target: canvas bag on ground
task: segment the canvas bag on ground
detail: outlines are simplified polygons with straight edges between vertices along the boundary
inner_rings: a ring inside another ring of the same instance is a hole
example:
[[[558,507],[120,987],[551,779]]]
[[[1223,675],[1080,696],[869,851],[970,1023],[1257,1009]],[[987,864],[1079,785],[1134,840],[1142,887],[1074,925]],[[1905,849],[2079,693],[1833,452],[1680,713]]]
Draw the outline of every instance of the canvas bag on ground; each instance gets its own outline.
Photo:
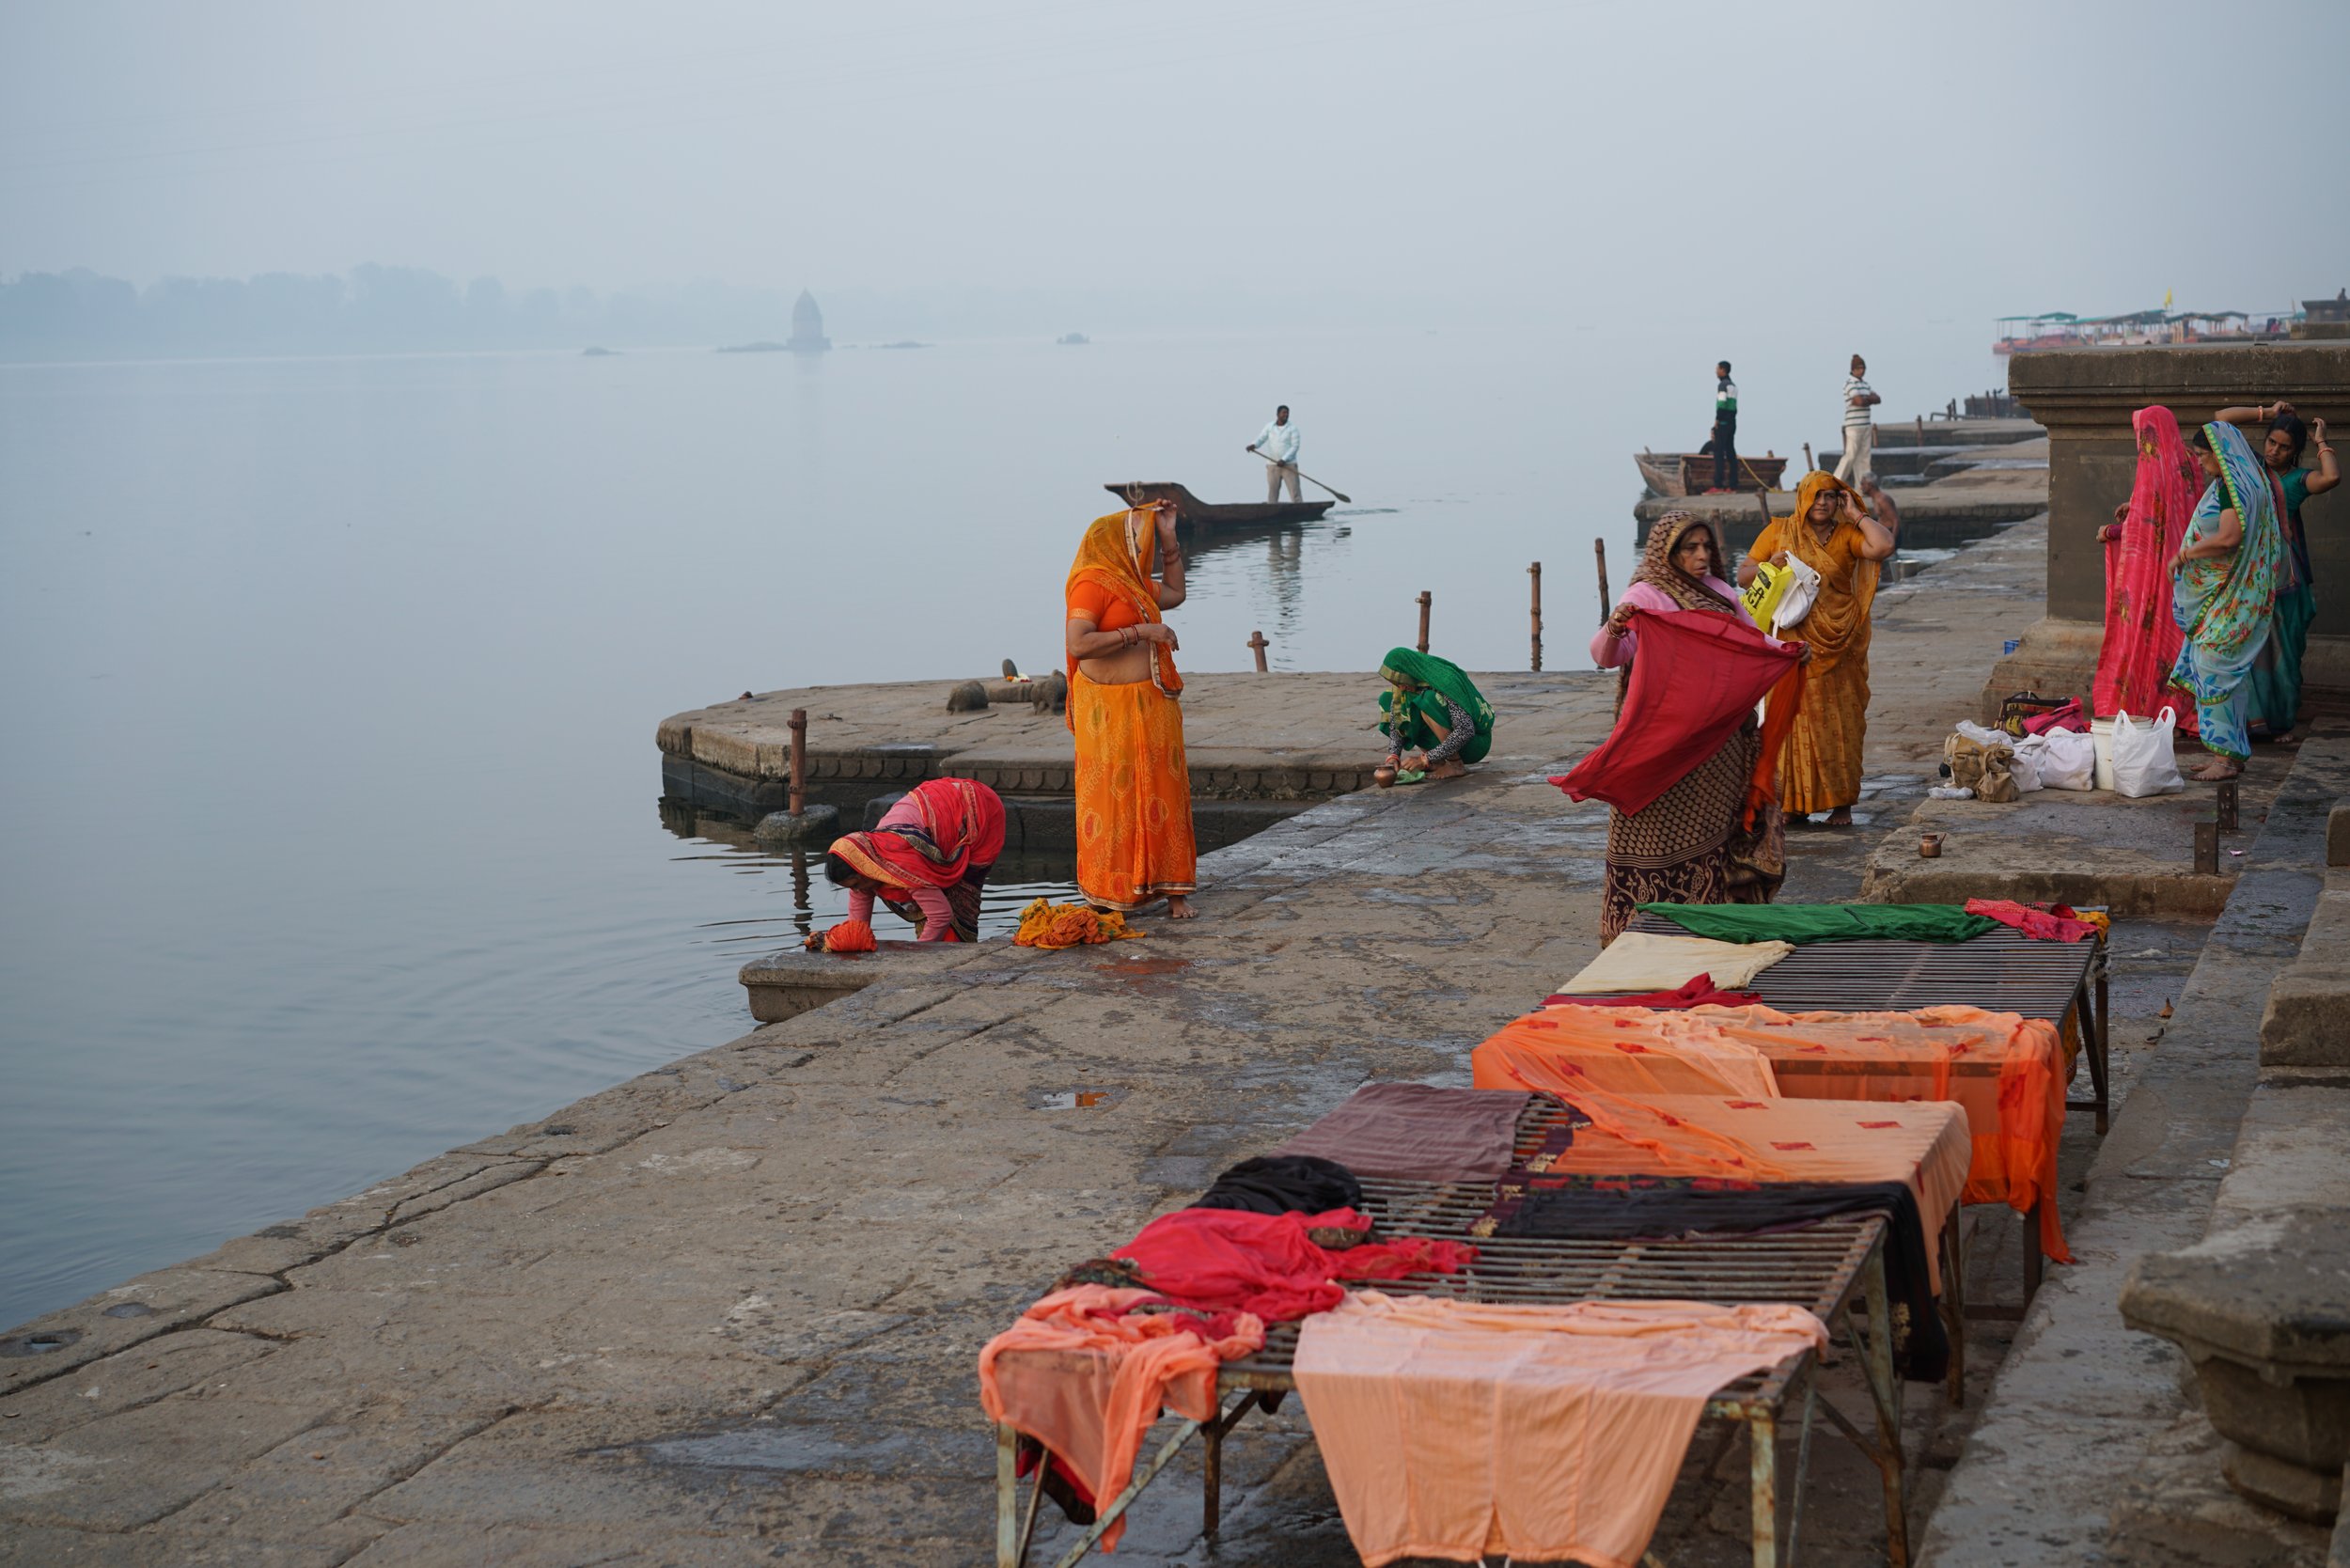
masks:
[[[2051,730],[2023,738],[2013,744],[2017,759],[2028,761],[2037,772],[2043,788],[2087,792],[2093,789],[2096,760],[2094,739],[2087,732],[2073,730]]]
[[[2017,747],[2014,739],[2002,732],[1965,719],[1953,726],[1957,733],[1986,750],[1996,748],[2009,752],[2007,766],[2019,792],[2034,792],[2044,788],[2036,763]]]
[[[1977,799],[1991,803],[2011,803],[2019,798],[2019,789],[2011,769],[2013,753],[2008,745],[1986,745],[1960,733],[1945,738],[1945,759],[1950,769],[1951,785],[1973,789]]]
[[[2115,792],[2126,797],[2139,797],[2184,791],[2185,782],[2174,757],[2176,713],[2168,706],[2152,719],[2132,719],[2125,712],[2116,714],[2111,740],[2112,766]]]

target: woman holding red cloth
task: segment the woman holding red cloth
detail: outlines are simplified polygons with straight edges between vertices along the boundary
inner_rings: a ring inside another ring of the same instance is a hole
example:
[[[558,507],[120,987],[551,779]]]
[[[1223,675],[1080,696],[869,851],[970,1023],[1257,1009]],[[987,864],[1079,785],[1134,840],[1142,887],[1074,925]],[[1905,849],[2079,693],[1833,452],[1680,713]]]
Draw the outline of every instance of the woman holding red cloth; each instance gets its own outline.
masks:
[[[825,858],[826,878],[850,892],[850,921],[826,934],[825,950],[847,951],[870,946],[872,904],[877,897],[919,930],[918,941],[977,941],[982,886],[1004,847],[1005,815],[1001,799],[991,788],[971,779],[945,778],[923,782],[908,792],[870,832],[851,833],[834,841]]]
[[[1630,813],[1611,806],[1601,926],[1602,942],[1612,942],[1641,902],[1768,902],[1784,877],[1784,823],[1776,802],[1762,799],[1748,823],[1746,809],[1763,744],[1762,729],[1749,717],[1722,745],[1646,806]],[[1635,611],[1692,611],[1731,616],[1752,629],[1752,619],[1727,578],[1726,558],[1713,525],[1690,513],[1674,511],[1653,525],[1627,593],[1591,641],[1590,654],[1600,668],[1621,668],[1618,701],[1621,724],[1638,637],[1630,623]]]

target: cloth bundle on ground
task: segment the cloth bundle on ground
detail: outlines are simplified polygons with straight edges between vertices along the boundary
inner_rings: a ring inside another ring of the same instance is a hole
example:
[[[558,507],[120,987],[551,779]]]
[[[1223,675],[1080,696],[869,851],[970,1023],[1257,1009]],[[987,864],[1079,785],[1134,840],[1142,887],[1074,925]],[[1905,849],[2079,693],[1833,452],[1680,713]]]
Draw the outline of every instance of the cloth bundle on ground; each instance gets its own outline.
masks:
[[[2058,1214],[2058,1157],[2072,1063],[2054,1025],[1961,1006],[1884,1013],[1786,1012],[1757,1006],[1666,1013],[1631,1010],[1546,1010],[1511,1023],[1472,1053],[1476,1080],[1578,1097],[1598,1093],[1639,1101],[1665,1092],[1872,1104],[1951,1102],[1963,1109],[1971,1148],[1961,1201],[2005,1204],[2023,1215],[2039,1207],[2040,1246],[2054,1261],[2070,1262]]]
[[[1015,945],[1042,949],[1060,949],[1142,937],[1148,933],[1127,928],[1121,913],[1097,911],[1083,903],[1056,904],[1042,897],[1024,907],[1013,939]]]
[[[1378,698],[1384,716],[1376,727],[1397,751],[1432,750],[1441,744],[1434,725],[1449,730],[1454,723],[1446,698],[1471,717],[1474,732],[1455,754],[1465,764],[1482,760],[1490,752],[1496,713],[1467,675],[1449,661],[1408,648],[1392,648],[1383,660],[1380,675],[1389,687]],[[1399,704],[1404,709],[1400,721],[1396,710]]]
[[[1234,1210],[1192,1208],[1161,1215],[1110,1257],[1135,1265],[1145,1286],[1182,1306],[1248,1313],[1269,1324],[1290,1321],[1335,1307],[1344,1294],[1340,1279],[1393,1279],[1417,1272],[1453,1273],[1476,1258],[1474,1247],[1418,1236],[1369,1241],[1341,1249],[1324,1248],[1308,1232],[1330,1230],[1368,1233],[1371,1222],[1355,1211],[1343,1209],[1311,1215],[1292,1212],[1271,1215]]]
[[[1760,995],[1751,991],[1717,990],[1710,974],[1700,974],[1677,989],[1647,993],[1601,996],[1572,996],[1558,992],[1544,998],[1543,1006],[1611,1006],[1679,1011],[1700,1006],[1743,1006],[1760,1001]]]
[[[1775,942],[1799,945],[1847,940],[1907,940],[1950,943],[1965,941],[1994,930],[1998,923],[1955,904],[1812,904],[1782,903],[1765,906],[1728,906],[1649,903],[1639,909],[1667,919],[1700,936],[1726,943]]]
[[[1415,1555],[1467,1561],[1501,1553],[1517,1561],[1571,1560],[1603,1568],[1635,1568],[1653,1533],[1707,1399],[1723,1386],[1827,1343],[1825,1326],[1803,1308],[1779,1305],[1721,1307],[1691,1302],[1588,1302],[1560,1307],[1501,1306],[1364,1293],[1304,1327],[1296,1355],[1295,1378],[1353,1544],[1370,1568]]]
[[[1160,1303],[1151,1292],[1087,1284],[1053,1293],[1031,1306],[1013,1326],[991,1340],[978,1358],[981,1403],[988,1418],[1037,1439],[1079,1489],[1081,1506],[1116,1497],[1128,1484],[1144,1435],[1165,1408],[1196,1421],[1213,1418],[1217,1410],[1216,1371],[1221,1361],[1255,1351],[1264,1342],[1262,1322],[1243,1313],[1215,1316],[1135,1310]],[[1104,1534],[1104,1550],[1113,1549],[1123,1530],[1122,1517]]]
[[[821,931],[810,931],[804,940],[803,947],[809,951],[843,955],[877,952],[877,942],[869,920],[851,918]]]
[[[1699,975],[1708,976],[1716,986],[1732,990],[1749,984],[1760,973],[1794,951],[1792,943],[1759,940],[1720,941],[1712,938],[1625,931],[1557,991],[1564,996],[1612,995],[1679,989]],[[1701,907],[1762,911],[1769,906],[1725,905]]]
[[[1191,1208],[1240,1210],[1267,1215],[1292,1213],[1319,1214],[1337,1209],[1357,1210],[1364,1200],[1360,1184],[1345,1167],[1328,1159],[1307,1155],[1274,1155],[1245,1159],[1220,1174]]]
[[[1851,1214],[1883,1213],[1889,1222],[1884,1253],[1897,1363],[1904,1377],[1919,1382],[1937,1382],[1948,1373],[1950,1349],[1948,1326],[1935,1304],[1935,1259],[1930,1254],[1927,1230],[1914,1193],[1901,1182],[1841,1184],[1790,1183],[1760,1184],[1686,1177],[1570,1178],[1561,1184],[1511,1191],[1479,1227],[1479,1233],[1503,1238],[1675,1239],[1778,1232]]]
[[[1795,666],[1798,650],[1778,645],[1736,617],[1695,611],[1634,611],[1630,619],[1643,651],[1634,662],[1616,726],[1599,747],[1552,782],[1575,800],[1600,799],[1624,812],[1637,814],[1722,747],[1780,678]]]
[[[1339,1162],[1356,1176],[1432,1183],[1493,1182],[1511,1166],[1517,1121],[1529,1097],[1526,1092],[1438,1088],[1416,1083],[1373,1083],[1361,1087],[1336,1109],[1277,1148],[1277,1155],[1309,1155]]]

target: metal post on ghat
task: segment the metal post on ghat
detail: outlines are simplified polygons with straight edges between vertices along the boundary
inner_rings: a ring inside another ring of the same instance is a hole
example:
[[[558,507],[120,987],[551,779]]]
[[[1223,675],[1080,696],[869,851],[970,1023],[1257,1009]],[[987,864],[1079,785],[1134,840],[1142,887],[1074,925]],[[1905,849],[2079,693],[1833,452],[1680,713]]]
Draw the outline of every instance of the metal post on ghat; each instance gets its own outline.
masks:
[[[1535,672],[1541,672],[1543,663],[1542,563],[1536,559],[1528,569],[1531,584],[1530,598],[1530,669]]]
[[[1418,652],[1427,653],[1430,647],[1430,623],[1433,596],[1431,591],[1423,590],[1418,595],[1418,634],[1417,646]]]
[[[1254,653],[1256,673],[1268,673],[1267,652],[1269,643],[1260,628],[1253,632],[1247,645]]]
[[[803,814],[805,776],[806,738],[807,717],[806,709],[796,709],[791,712],[789,724],[791,737],[790,749],[790,788],[789,808],[791,816],[797,818]]]

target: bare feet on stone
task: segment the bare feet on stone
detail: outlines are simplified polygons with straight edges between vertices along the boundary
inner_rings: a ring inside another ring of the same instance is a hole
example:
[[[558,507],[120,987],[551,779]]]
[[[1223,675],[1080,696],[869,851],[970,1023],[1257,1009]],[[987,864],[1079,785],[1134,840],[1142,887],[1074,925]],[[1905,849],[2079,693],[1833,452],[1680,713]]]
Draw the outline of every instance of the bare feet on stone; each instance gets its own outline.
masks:
[[[1167,911],[1169,917],[1176,920],[1185,920],[1197,917],[1197,912],[1185,897],[1170,895],[1168,899]]]
[[[1467,772],[1466,766],[1455,758],[1440,763],[1429,770],[1426,776],[1431,780],[1439,780],[1465,776]]]
[[[2243,773],[2241,765],[2228,759],[2214,758],[2188,771],[2187,776],[2199,781],[2217,782],[2237,777]]]
[[[1853,825],[1853,814],[1851,807],[1841,807],[1832,809],[1825,821],[1825,825],[1829,828],[1849,827]]]

